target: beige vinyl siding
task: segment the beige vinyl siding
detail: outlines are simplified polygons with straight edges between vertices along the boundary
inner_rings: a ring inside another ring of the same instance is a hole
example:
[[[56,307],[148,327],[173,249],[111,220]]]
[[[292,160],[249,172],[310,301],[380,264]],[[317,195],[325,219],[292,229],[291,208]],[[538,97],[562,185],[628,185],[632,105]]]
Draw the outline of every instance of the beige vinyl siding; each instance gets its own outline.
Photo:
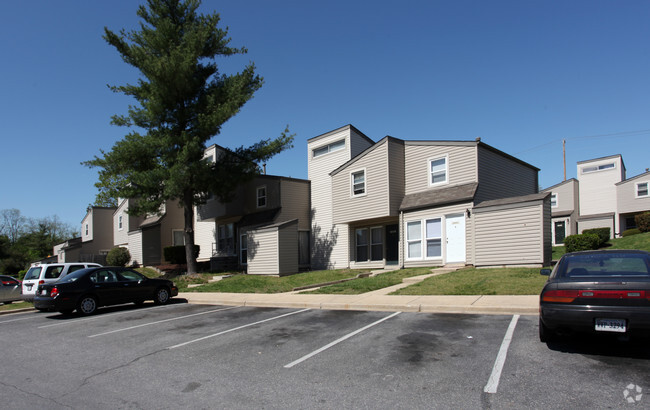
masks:
[[[133,231],[128,233],[128,245],[127,247],[131,256],[131,263],[143,264],[142,238],[142,231]]]
[[[350,159],[355,157],[364,151],[373,144],[365,138],[360,134],[355,131],[354,129],[350,129],[349,143],[350,149],[349,154],[350,152]]]
[[[82,225],[81,227],[82,231],[81,234],[82,242],[87,242],[93,240],[93,232],[94,230],[92,214],[92,210],[89,210],[86,215],[82,221]]]
[[[295,219],[299,220],[298,230],[310,230],[310,184],[308,181],[285,179],[280,180],[280,193],[279,197],[282,205],[280,212],[276,218],[277,221],[286,221]]]
[[[179,205],[178,201],[166,201],[165,212],[164,218],[161,219],[160,228],[160,249],[161,259],[164,259],[164,248],[168,247],[173,245],[173,230],[184,230],[184,210]]]
[[[542,191],[545,192],[549,192],[556,194],[557,202],[557,206],[551,208],[551,212],[565,214],[571,212],[577,211],[578,205],[578,185],[576,180],[570,180]]]
[[[650,210],[650,196],[642,197],[637,197],[637,183],[647,183],[650,188],[650,174],[643,177],[631,179],[617,185],[617,204],[619,213],[633,213],[646,211]]]
[[[596,160],[580,162],[577,166],[577,173],[579,182],[580,214],[582,216],[607,213],[616,211],[617,203],[616,195],[617,191],[616,183],[620,182],[624,179],[621,158],[617,156]],[[611,163],[615,163],[615,168],[601,170],[584,174],[584,169],[590,167],[598,166]]]
[[[390,215],[388,163],[388,145],[386,139],[384,144],[375,148],[350,166],[338,171],[332,178],[333,223],[347,223],[354,221],[384,217]],[[352,187],[352,174],[356,172],[364,172],[365,180],[365,193],[358,196],[353,196]]]
[[[216,243],[216,223],[211,221],[205,222],[198,221],[198,214],[195,207],[194,224],[195,245],[196,244],[200,246],[199,253],[197,260],[201,262],[209,260],[212,255],[212,249],[213,243]]]
[[[128,200],[124,200],[119,206],[113,215],[113,242],[114,246],[123,246],[128,244],[128,238],[129,216],[126,212],[128,209]],[[119,216],[122,215],[123,224],[122,225],[122,229],[119,229]]]
[[[457,185],[476,181],[476,148],[475,144],[451,145],[452,144],[435,145],[417,142],[418,141],[406,141],[404,146],[405,154],[405,194],[407,195],[426,190],[453,185]],[[447,183],[433,187],[429,186],[429,160],[443,157],[447,157]]]
[[[97,247],[97,251],[110,250],[113,246],[113,220],[112,218],[115,208],[93,208],[93,224],[94,228],[93,241]]]
[[[405,187],[405,150],[403,142],[398,142],[391,139],[388,142],[388,157],[389,195],[389,215],[399,215],[399,208],[404,197]]]
[[[605,215],[583,218],[580,219],[578,223],[578,232],[581,233],[588,229],[605,228],[610,228],[610,238],[613,238],[616,232],[614,222],[615,218],[613,213],[609,215]]]
[[[484,201],[503,198],[522,196],[538,192],[538,171],[530,166],[527,166],[508,157],[493,151],[479,144],[477,153],[478,157],[478,187],[475,199],[476,203]]]
[[[248,256],[247,273],[258,275],[279,275],[279,263],[278,240],[277,228],[271,229],[253,230],[248,232],[248,248],[247,252]]]
[[[545,249],[550,247],[550,241],[544,237],[549,236],[550,221],[548,211],[544,209],[543,201],[535,201],[519,204],[483,208],[474,210],[475,236],[475,266],[492,266],[515,265],[525,266],[532,265],[536,266],[544,264],[547,256]]]
[[[446,215],[466,214],[466,210],[472,208],[472,203],[464,203],[430,209],[425,209],[412,212],[404,212],[402,219],[401,226],[402,234],[400,251],[406,267],[437,266],[445,263],[446,251]],[[407,249],[408,245],[407,238],[407,222],[427,220],[441,217],[442,237],[442,257],[438,259],[409,260],[406,255],[408,255]],[[469,218],[465,217],[465,236],[466,264],[473,264],[474,244],[473,234],[474,228],[474,217]]]

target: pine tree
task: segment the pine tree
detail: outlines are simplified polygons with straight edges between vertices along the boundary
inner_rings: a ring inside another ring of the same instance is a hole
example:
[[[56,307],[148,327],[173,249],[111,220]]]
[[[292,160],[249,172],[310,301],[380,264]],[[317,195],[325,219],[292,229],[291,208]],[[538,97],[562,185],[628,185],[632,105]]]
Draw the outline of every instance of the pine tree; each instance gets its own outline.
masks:
[[[104,152],[83,164],[99,168],[98,202],[107,202],[119,197],[135,199],[128,212],[138,215],[157,212],[166,200],[178,200],[184,211],[184,233],[188,273],[196,273],[196,260],[194,256],[194,206],[204,203],[209,192],[226,201],[236,186],[259,173],[259,163],[292,146],[293,137],[286,129],[278,138],[262,140],[254,145],[230,150],[214,163],[202,160],[207,141],[219,134],[223,124],[237,113],[263,84],[263,78],[256,74],[254,64],[250,63],[239,73],[228,75],[219,73],[215,58],[247,53],[246,48],[231,48],[227,30],[219,28],[219,13],[204,15],[197,12],[200,0],[148,0],[147,5],[138,7],[137,15],[143,20],[138,31],[115,33],[105,27],[104,39],[120,53],[124,61],[140,71],[138,83],[110,87],[113,91],[134,97],[138,104],[129,108],[127,115],[112,116],[112,124],[132,128],[131,132],[115,144],[110,152]]]

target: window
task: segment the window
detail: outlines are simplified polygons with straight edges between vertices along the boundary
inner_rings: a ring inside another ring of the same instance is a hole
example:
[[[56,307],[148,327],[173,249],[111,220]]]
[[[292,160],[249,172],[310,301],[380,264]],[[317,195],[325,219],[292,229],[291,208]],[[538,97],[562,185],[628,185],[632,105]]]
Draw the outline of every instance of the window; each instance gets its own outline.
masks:
[[[351,173],[352,195],[355,196],[360,196],[364,195],[366,191],[365,188],[365,170],[355,172]]]
[[[240,264],[243,265],[247,265],[247,234],[243,234],[240,238]]]
[[[121,213],[118,217],[118,228],[119,230],[123,230],[123,216]]]
[[[85,234],[86,236],[89,235],[89,225],[87,224],[85,224]]]
[[[648,197],[649,195],[649,183],[647,182],[638,182],[640,183],[636,183],[635,196],[637,198],[641,198]]]
[[[257,207],[259,208],[266,207],[267,203],[267,199],[266,186],[262,186],[257,188]]]
[[[340,140],[336,141],[329,144],[312,150],[312,157],[314,158],[333,152],[340,150],[345,148],[345,138]]]
[[[356,229],[356,262],[365,262],[370,260],[375,261],[379,261],[383,260],[383,227],[376,227],[374,228],[364,228]]]
[[[174,246],[181,246],[185,245],[184,236],[184,232],[181,230],[173,230],[172,233],[173,233],[172,244]]]
[[[552,208],[556,208],[558,205],[558,195],[555,193],[553,193],[552,192],[550,202],[551,200],[551,206]]]
[[[615,163],[606,163],[608,164],[604,164],[592,166],[583,167],[582,170],[583,174],[595,172],[609,169],[613,169],[617,166]]]
[[[446,183],[448,182],[447,175],[447,158],[446,157],[442,158],[434,159],[429,160],[429,186],[436,185]]]
[[[376,228],[371,228],[370,233],[371,231],[371,260],[376,261],[383,260],[383,230],[380,226]]]
[[[218,225],[217,232],[217,250],[219,255],[234,255],[234,226],[232,223],[225,225]]]
[[[437,219],[426,220],[426,258],[438,258],[442,256],[441,237],[442,236],[441,219],[437,217]]]
[[[369,242],[368,233],[368,228],[362,229],[356,229],[356,262],[363,262],[369,260],[368,247]]]
[[[420,259],[422,256],[422,248],[421,243],[422,236],[421,221],[417,221],[413,222],[407,222],[407,244],[408,248],[407,253],[407,259]]]

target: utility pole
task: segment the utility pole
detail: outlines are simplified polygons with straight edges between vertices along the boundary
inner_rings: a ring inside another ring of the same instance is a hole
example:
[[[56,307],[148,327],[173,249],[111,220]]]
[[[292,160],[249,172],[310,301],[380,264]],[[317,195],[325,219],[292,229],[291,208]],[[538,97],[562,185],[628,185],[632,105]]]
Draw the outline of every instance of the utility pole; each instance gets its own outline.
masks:
[[[566,148],[565,150],[566,141],[567,140],[563,139],[563,157],[564,173],[564,177],[563,181],[566,181]]]

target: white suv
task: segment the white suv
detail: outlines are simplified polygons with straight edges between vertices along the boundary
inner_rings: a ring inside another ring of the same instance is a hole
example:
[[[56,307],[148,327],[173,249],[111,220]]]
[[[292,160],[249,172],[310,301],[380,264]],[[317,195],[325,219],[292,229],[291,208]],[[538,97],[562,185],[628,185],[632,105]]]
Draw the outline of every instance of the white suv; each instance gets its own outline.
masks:
[[[64,277],[68,274],[78,270],[93,267],[100,267],[101,265],[94,263],[75,262],[77,263],[65,263],[43,264],[37,263],[33,264],[25,275],[22,284],[22,296],[23,300],[31,302],[34,298],[35,293],[38,285],[56,281]]]

